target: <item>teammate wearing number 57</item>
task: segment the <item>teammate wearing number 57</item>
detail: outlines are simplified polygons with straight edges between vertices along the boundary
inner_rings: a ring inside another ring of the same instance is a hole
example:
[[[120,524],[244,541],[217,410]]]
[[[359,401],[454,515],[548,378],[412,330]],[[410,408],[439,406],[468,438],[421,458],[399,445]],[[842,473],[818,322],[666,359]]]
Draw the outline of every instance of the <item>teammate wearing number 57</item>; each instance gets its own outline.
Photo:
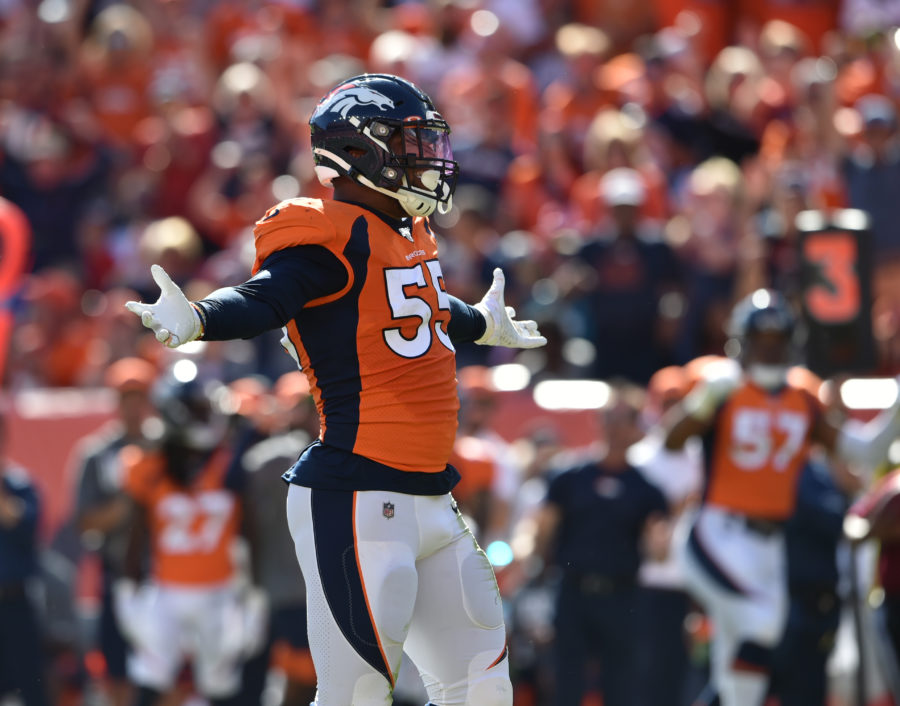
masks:
[[[706,609],[714,624],[709,705],[734,706],[762,706],[767,692],[770,656],[783,631],[788,607],[783,526],[794,510],[799,477],[814,443],[841,459],[873,466],[886,457],[889,445],[900,433],[900,400],[866,425],[836,425],[827,415],[816,393],[806,382],[814,376],[803,368],[792,367],[794,319],[786,302],[776,291],[758,290],[739,302],[732,315],[731,334],[740,347],[739,362],[722,358],[706,365],[696,386],[669,418],[666,443],[670,449],[680,448],[690,436],[702,437],[707,475],[703,501],[681,551],[688,588]]]
[[[242,284],[217,291],[200,302],[189,302],[159,267],[152,272],[163,293],[155,304],[127,305],[170,348],[200,337],[211,340],[251,337],[271,328],[283,327],[283,344],[307,376],[320,416],[320,437],[286,473],[288,523],[307,587],[309,643],[317,674],[317,706],[388,706],[404,649],[419,669],[433,706],[510,706],[512,699],[500,596],[489,561],[474,540],[449,493],[460,476],[448,462],[456,430],[458,406],[454,341],[516,347],[545,345],[533,321],[516,321],[503,296],[504,278],[498,269],[486,297],[472,307],[447,293],[428,216],[450,210],[458,168],[450,152],[449,127],[426,94],[400,77],[369,73],[344,81],[319,101],[309,122],[317,178],[334,189],[334,200],[293,199],[276,205],[256,224],[254,277]]]

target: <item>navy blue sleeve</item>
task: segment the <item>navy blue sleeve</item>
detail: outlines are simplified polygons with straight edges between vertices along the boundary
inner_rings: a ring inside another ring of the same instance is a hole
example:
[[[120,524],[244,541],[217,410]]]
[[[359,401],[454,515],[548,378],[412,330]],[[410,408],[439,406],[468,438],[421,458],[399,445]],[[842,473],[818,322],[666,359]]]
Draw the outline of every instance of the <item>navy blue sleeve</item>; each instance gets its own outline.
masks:
[[[270,330],[280,328],[296,316],[307,302],[338,292],[346,285],[348,275],[342,263],[326,248],[316,245],[301,245],[277,251],[267,258],[256,275],[242,284],[217,290],[204,299],[195,303],[200,311],[204,326],[203,340],[228,340],[242,338],[251,338]]]
[[[564,507],[567,502],[569,481],[572,476],[572,471],[559,471],[549,479],[545,499],[546,502],[554,504],[560,507]]]
[[[449,296],[450,304],[451,318],[447,328],[447,333],[453,343],[472,342],[483,336],[486,329],[486,322],[480,311],[451,295]]]
[[[663,493],[654,485],[648,481],[644,481],[646,485],[646,513],[648,517],[654,514],[669,514],[669,505]]]

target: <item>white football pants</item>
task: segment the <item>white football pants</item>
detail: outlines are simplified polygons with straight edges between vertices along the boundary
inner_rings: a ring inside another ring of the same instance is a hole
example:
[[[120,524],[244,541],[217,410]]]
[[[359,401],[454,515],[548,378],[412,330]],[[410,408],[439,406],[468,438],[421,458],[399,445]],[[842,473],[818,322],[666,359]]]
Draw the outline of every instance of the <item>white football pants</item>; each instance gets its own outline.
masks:
[[[780,641],[787,616],[788,604],[784,539],[781,530],[767,535],[746,527],[745,519],[715,507],[703,506],[698,512],[692,527],[683,537],[680,554],[688,589],[705,609],[713,624],[711,663],[711,679],[723,706],[763,706],[768,685],[770,652]]]
[[[404,649],[418,669],[434,706],[512,706],[501,599],[492,568],[461,516],[451,496],[417,496],[385,491],[330,491],[290,485],[287,501],[288,522],[306,584],[309,641],[318,681],[317,706],[388,706]]]

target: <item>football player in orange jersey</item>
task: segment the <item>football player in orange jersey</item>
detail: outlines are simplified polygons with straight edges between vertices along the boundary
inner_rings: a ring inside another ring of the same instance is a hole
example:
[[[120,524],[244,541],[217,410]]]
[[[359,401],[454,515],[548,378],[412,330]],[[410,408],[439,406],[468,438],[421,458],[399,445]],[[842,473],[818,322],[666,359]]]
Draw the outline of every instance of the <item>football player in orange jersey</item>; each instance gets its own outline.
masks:
[[[827,416],[819,398],[800,381],[811,373],[791,365],[794,321],[786,301],[775,291],[757,290],[738,303],[733,313],[731,334],[741,347],[739,362],[723,358],[708,363],[694,389],[668,419],[666,444],[671,449],[681,448],[688,438],[699,435],[704,443],[706,479],[703,501],[684,544],[682,556],[689,588],[706,609],[715,626],[711,659],[712,675],[709,702],[729,706],[762,706],[766,695],[770,653],[782,634],[788,605],[782,526],[794,511],[799,474],[807,461],[810,445],[815,442],[844,460],[873,465],[885,458],[890,443],[900,434],[900,401],[864,426],[846,424],[839,427]]]
[[[288,522],[307,587],[309,640],[318,679],[318,706],[389,706],[403,649],[419,668],[433,706],[509,706],[512,702],[502,609],[493,570],[459,513],[450,492],[460,476],[448,462],[456,430],[458,405],[453,341],[532,348],[546,344],[533,321],[514,321],[515,312],[504,305],[504,274],[498,269],[485,297],[472,307],[447,293],[428,216],[449,210],[458,170],[450,149],[449,128],[427,95],[406,80],[386,74],[365,74],[344,81],[320,100],[309,121],[317,178],[334,189],[334,200],[292,199],[276,205],[257,223],[255,275],[244,284],[219,290],[204,300],[190,303],[160,267],[151,268],[162,294],[156,304],[127,304],[167,347],[174,347],[200,337],[211,340],[249,337],[282,326],[285,345],[307,376],[320,416],[320,437],[286,473]]]
[[[127,665],[129,677],[137,687],[136,706],[152,706],[174,687],[182,665],[190,657],[196,689],[213,704],[225,704],[238,690],[243,659],[263,642],[265,599],[259,590],[242,591],[233,559],[234,545],[240,532],[242,479],[239,465],[231,463],[231,452],[224,443],[227,421],[223,406],[224,386],[214,381],[202,382],[188,366],[166,376],[156,385],[153,396],[165,426],[158,450],[147,451],[134,446],[123,447],[124,489],[133,502],[123,578],[114,585],[114,604],[120,628],[134,648]],[[143,578],[149,554],[149,576]]]

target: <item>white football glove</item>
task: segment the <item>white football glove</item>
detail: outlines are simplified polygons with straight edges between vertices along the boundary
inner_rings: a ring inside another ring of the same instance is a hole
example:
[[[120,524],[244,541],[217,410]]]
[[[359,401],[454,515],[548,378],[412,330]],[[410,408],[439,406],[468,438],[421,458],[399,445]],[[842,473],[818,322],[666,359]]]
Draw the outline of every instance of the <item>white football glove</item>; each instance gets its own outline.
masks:
[[[161,266],[154,264],[151,268],[151,275],[161,291],[159,299],[153,305],[130,301],[125,305],[128,310],[140,317],[144,326],[153,330],[157,340],[170,348],[175,348],[198,338],[203,330],[201,319],[197,311]]]
[[[702,378],[690,393],[686,396],[683,404],[686,412],[692,417],[700,421],[709,421],[741,381],[741,370],[739,365],[730,358],[711,363],[703,372]]]
[[[482,300],[473,306],[484,315],[486,323],[485,333],[474,342],[481,345],[501,346],[513,348],[534,348],[546,345],[547,339],[539,334],[536,322],[530,320],[522,321],[514,320],[516,310],[505,305],[504,299],[505,277],[501,269],[497,267],[493,273],[493,282]]]
[[[141,647],[152,629],[154,621],[152,614],[154,598],[152,588],[145,584],[138,584],[133,579],[121,578],[115,581],[113,585],[113,610],[119,627],[122,633],[131,644],[136,647]]]
[[[243,597],[244,623],[245,638],[244,653],[245,657],[251,657],[261,652],[267,639],[269,627],[269,604],[268,593],[257,587],[249,587]]]

